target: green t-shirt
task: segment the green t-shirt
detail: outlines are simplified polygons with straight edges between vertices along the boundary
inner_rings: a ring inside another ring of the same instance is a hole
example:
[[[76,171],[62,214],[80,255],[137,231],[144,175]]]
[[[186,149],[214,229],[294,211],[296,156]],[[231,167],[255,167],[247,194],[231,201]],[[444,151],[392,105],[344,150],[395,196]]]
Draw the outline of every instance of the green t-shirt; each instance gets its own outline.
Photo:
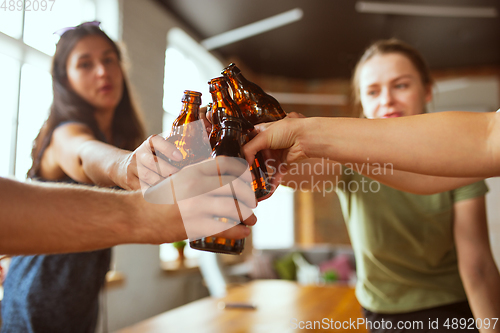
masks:
[[[453,206],[455,202],[485,195],[488,190],[484,180],[455,190],[432,195],[418,195],[399,191],[374,181],[349,169],[343,169],[343,174],[336,190],[339,198],[356,259],[357,276],[356,295],[361,305],[371,311],[381,313],[397,313],[415,311],[466,300],[466,295],[459,275],[453,231]]]

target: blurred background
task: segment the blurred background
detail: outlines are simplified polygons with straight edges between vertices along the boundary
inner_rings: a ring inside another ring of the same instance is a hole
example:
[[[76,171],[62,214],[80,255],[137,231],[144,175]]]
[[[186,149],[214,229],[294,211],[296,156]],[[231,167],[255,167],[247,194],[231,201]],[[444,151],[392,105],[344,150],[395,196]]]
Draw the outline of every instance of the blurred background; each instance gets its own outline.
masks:
[[[0,10],[0,175],[24,181],[31,162],[30,155],[32,143],[47,116],[52,97],[50,66],[57,39],[52,33],[61,27],[74,26],[86,21],[99,20],[104,31],[123,46],[127,60],[129,77],[146,120],[148,134],[168,132],[180,109],[180,99],[185,89],[202,91],[203,104],[210,102],[207,82],[231,62],[235,62],[246,77],[277,98],[287,112],[299,112],[307,116],[352,116],[350,79],[356,61],[371,42],[379,39],[395,37],[411,44],[421,51],[431,67],[436,82],[434,100],[428,107],[431,112],[457,110],[484,112],[500,108],[500,3],[496,0],[404,0],[387,2],[343,0],[96,0],[32,1],[32,11],[23,10],[22,1],[4,1]],[[265,278],[270,258],[279,251],[310,248],[322,253],[349,251],[349,240],[335,193],[296,192],[282,186],[272,198],[260,204],[256,211],[259,221],[242,257],[233,262],[224,259],[222,265],[235,278]],[[176,248],[170,245],[154,246],[125,245],[114,248],[113,266],[120,278],[110,279],[106,298],[108,328],[115,330],[210,294],[198,267],[196,251],[186,251],[186,264],[178,265]],[[500,263],[500,180],[489,178],[490,191],[488,195],[490,234],[495,257]]]

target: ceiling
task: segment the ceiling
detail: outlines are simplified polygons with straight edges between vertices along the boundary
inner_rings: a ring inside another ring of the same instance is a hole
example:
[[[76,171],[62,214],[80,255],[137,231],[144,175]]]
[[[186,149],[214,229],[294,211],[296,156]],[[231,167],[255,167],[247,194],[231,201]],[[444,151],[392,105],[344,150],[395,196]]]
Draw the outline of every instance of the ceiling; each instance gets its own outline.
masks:
[[[215,49],[225,58],[235,57],[242,60],[246,66],[257,73],[305,79],[346,78],[350,77],[355,63],[369,44],[375,40],[396,37],[413,45],[419,49],[433,69],[441,69],[457,67],[500,65],[500,17],[490,18],[467,18],[416,16],[387,14],[358,13],[355,8],[356,0],[157,0],[195,32],[201,40],[298,7],[303,10],[303,16],[300,20],[273,30]],[[411,4],[422,4],[448,6],[472,6],[495,7],[500,15],[500,0],[377,0]]]

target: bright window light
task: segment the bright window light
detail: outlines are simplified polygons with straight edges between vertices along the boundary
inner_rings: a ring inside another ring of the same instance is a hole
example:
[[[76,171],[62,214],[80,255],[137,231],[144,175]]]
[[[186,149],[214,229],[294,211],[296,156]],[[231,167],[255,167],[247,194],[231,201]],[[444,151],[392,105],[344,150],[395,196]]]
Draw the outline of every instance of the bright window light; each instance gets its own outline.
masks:
[[[10,8],[15,8],[15,10],[10,11],[9,7],[13,4],[10,5],[8,0],[5,4],[7,6],[7,10],[0,9],[0,32],[17,39],[21,38],[22,34],[22,30],[23,12],[22,10],[17,10],[19,7],[14,6]],[[17,2],[14,4],[15,6]]]
[[[7,176],[11,175],[10,168],[11,158],[13,151],[13,145],[12,145],[16,119],[15,115],[17,110],[18,94],[18,82],[20,67],[20,62],[0,53],[0,83],[0,140],[0,176]]]
[[[94,20],[96,14],[95,3],[91,0],[58,0],[53,3],[49,2],[49,6],[51,6],[53,10],[37,11],[26,11],[25,18],[24,42],[28,45],[49,55],[53,55],[55,51],[55,45],[58,37],[52,34],[57,30],[66,27],[75,26],[83,22]]]
[[[254,212],[258,221],[252,229],[253,239],[253,245],[255,249],[272,249],[293,247],[294,243],[294,217],[293,210],[294,190],[284,186],[279,186],[273,195],[268,199],[260,202]]]
[[[31,166],[32,162],[30,155],[33,142],[49,113],[49,109],[52,101],[52,85],[51,77],[49,73],[31,65],[26,64],[22,66],[21,77],[20,106],[19,104],[19,120],[16,165],[15,175],[18,180],[25,180],[27,172]]]

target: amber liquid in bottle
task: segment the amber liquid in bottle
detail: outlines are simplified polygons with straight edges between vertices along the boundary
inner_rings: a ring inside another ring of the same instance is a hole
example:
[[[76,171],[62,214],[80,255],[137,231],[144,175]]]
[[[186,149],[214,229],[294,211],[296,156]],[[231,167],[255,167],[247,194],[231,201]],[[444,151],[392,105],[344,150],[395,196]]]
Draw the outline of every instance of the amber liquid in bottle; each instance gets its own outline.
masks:
[[[243,117],[254,125],[265,122],[270,122],[279,120],[287,116],[276,99],[263,91],[258,85],[246,79],[241,73],[240,69],[233,63],[232,63],[221,72],[227,80],[233,93],[233,99],[240,108]],[[270,194],[271,188],[268,172],[263,156],[260,152],[256,157],[255,164],[257,171],[253,177],[257,177],[256,173],[259,173],[256,187],[259,192],[259,198],[263,198]]]
[[[286,117],[286,113],[285,113],[276,99],[263,91],[263,89],[256,84],[246,79],[241,73],[240,69],[233,63],[232,63],[221,72],[228,81],[233,93],[233,99],[239,106],[243,116],[254,125],[264,122],[270,122],[279,120]]]
[[[170,135],[166,140],[174,144],[183,156],[183,160],[175,161],[164,156],[160,156],[172,165],[180,169],[188,165],[202,161],[210,157],[210,153],[211,149],[203,138],[204,132],[201,122],[195,123],[199,118],[199,107],[201,103],[201,93],[194,91],[185,90],[182,100],[183,105],[179,115],[173,123]],[[155,153],[161,155],[158,151]]]
[[[209,141],[212,149],[212,151],[215,146],[217,141],[217,137],[220,130],[220,123],[218,113],[217,115],[218,108],[213,107],[213,103],[209,111],[207,108],[207,118],[210,122],[212,124],[212,128],[211,132],[209,136]]]
[[[212,157],[223,156],[236,157],[241,158],[244,162],[244,157],[241,151],[242,132],[241,125],[241,121],[236,118],[229,116],[222,119],[219,131],[217,137],[217,141],[212,152]],[[220,237],[209,236],[190,242],[190,247],[194,249],[219,253],[229,254],[240,255],[244,249],[245,239],[241,239],[237,240]],[[233,196],[235,205],[239,215],[240,224],[243,220],[232,184],[233,183],[229,183]],[[221,222],[230,223],[234,221],[222,217],[218,218]]]
[[[243,138],[243,144],[249,141],[250,139],[248,135],[255,127],[242,115],[241,111],[235,101],[230,97],[228,87],[227,80],[223,76],[210,80],[210,90],[213,99],[212,112],[213,125],[212,132],[210,136],[210,141],[213,147],[216,141],[219,120],[225,115],[231,116],[242,120]],[[267,181],[268,177],[267,168],[262,153],[258,152],[254,162],[250,167],[253,177],[252,186],[257,199],[265,198],[271,191],[271,186]]]

